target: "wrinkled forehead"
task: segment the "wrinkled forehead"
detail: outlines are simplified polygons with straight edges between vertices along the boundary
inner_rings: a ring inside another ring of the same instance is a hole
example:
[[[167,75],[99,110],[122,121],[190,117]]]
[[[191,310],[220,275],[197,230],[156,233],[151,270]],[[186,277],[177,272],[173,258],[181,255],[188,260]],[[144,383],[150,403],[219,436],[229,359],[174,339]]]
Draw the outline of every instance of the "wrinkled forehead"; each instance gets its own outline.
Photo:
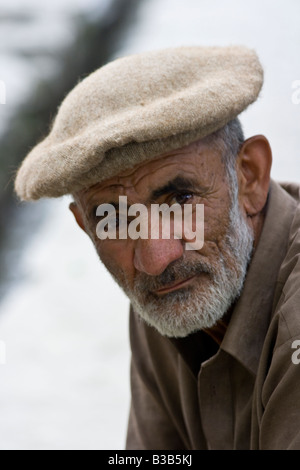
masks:
[[[119,194],[130,190],[137,191],[141,190],[144,194],[148,191],[149,193],[163,184],[175,179],[192,182],[201,177],[211,169],[223,173],[223,165],[216,165],[216,161],[220,163],[221,159],[221,152],[216,150],[213,144],[204,139],[201,139],[186,146],[160,155],[150,161],[144,162],[124,171],[113,177],[77,192],[75,196],[77,200],[84,200],[88,199],[96,194]]]

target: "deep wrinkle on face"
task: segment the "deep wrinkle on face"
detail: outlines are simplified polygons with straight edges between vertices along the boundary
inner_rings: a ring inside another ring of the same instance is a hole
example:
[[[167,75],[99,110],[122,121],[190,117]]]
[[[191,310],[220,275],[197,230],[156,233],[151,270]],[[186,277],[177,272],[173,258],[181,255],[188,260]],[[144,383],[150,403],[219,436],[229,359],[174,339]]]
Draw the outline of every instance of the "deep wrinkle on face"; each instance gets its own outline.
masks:
[[[193,144],[182,150],[169,153],[154,161],[149,162],[135,169],[92,188],[80,195],[79,200],[82,208],[87,216],[90,233],[100,258],[116,280],[125,291],[142,317],[145,310],[149,309],[155,317],[154,327],[168,304],[169,309],[176,318],[176,324],[168,330],[167,326],[157,327],[163,334],[179,336],[189,334],[196,325],[186,326],[188,322],[186,314],[182,325],[180,325],[180,310],[185,309],[191,317],[195,309],[203,310],[198,327],[205,327],[215,320],[215,313],[208,323],[205,319],[205,303],[212,303],[212,297],[216,296],[217,284],[226,283],[227,272],[232,279],[241,275],[237,265],[238,261],[230,252],[228,241],[229,232],[234,228],[230,225],[231,197],[225,172],[220,156],[199,142]],[[200,203],[205,206],[205,230],[204,245],[202,249],[192,253],[184,250],[184,240],[97,240],[95,233],[95,223],[89,215],[96,206],[105,202],[116,202],[119,195],[126,195],[131,203],[170,202],[178,188],[183,192],[185,183],[189,183],[186,193],[191,193],[192,199],[188,202],[193,204]],[[223,268],[223,279],[217,282],[217,276]],[[247,244],[247,252],[244,265],[247,263],[250,249]],[[189,309],[186,302],[190,298],[194,298]],[[146,321],[151,322],[151,318],[146,314]],[[168,313],[168,322],[174,321]],[[214,284],[215,291],[210,290]],[[241,283],[238,278],[239,289]],[[226,312],[219,312],[221,316]]]
[[[228,209],[225,204],[230,198],[224,171],[219,160],[210,149],[204,148],[198,143],[190,145],[184,152],[180,151],[171,152],[157,160],[152,161],[122,175],[88,189],[78,194],[79,202],[83,209],[86,220],[94,232],[95,214],[96,208],[102,203],[109,203],[117,206],[119,195],[127,195],[129,204],[141,203],[147,206],[151,203],[161,203],[168,202],[168,194],[165,190],[169,183],[175,180],[180,192],[192,192],[199,203],[205,204],[206,211],[210,210],[209,219],[212,220],[225,214]],[[208,160],[217,159],[215,172],[211,160],[206,168],[199,158],[204,152],[210,154]],[[214,200],[219,199],[223,206],[218,215],[215,208]],[[185,188],[183,182],[190,182],[189,187]],[[217,172],[221,177],[217,178]],[[172,194],[172,186],[169,193]]]

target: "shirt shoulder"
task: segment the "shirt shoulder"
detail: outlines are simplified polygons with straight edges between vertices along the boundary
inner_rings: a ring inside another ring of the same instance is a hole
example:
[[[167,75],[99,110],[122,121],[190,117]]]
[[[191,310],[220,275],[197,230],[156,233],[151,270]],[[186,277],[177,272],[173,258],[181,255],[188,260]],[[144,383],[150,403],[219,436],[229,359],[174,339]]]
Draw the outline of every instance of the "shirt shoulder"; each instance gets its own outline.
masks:
[[[277,316],[278,330],[277,346],[298,335],[300,340],[300,203],[297,201],[297,205],[292,223],[290,229],[286,255],[281,265],[278,275],[276,286],[276,292],[274,298],[273,313],[273,317]],[[295,184],[293,186],[294,197],[297,193]],[[280,223],[280,213],[278,216]]]

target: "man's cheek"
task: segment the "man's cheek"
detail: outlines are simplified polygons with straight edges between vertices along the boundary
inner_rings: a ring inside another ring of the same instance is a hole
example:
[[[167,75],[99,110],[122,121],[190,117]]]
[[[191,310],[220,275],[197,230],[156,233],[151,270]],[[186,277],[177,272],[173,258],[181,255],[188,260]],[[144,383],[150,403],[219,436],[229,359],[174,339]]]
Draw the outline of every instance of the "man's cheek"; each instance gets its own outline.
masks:
[[[129,250],[124,248],[122,249],[117,248],[113,249],[108,245],[113,244],[113,241],[102,241],[102,242],[98,240],[96,247],[97,252],[101,261],[110,273],[117,281],[117,282],[123,286],[133,286],[133,275],[134,277],[133,263],[130,262]]]
[[[204,241],[219,241],[223,240],[228,232],[230,221],[228,205],[220,210],[213,210],[205,208],[204,215]]]
[[[94,221],[90,221],[92,220],[86,218],[84,221],[86,232],[95,246],[98,252],[97,245],[97,244],[99,240],[97,236],[96,229],[96,224]]]

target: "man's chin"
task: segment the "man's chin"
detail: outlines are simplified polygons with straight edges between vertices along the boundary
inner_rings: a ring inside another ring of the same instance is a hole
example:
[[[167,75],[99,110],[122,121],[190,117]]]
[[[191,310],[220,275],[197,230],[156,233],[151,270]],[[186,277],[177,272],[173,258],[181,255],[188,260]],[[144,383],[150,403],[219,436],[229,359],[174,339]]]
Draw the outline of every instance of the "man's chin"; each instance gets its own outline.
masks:
[[[202,305],[188,304],[188,300],[190,297],[185,290],[179,302],[174,301],[174,292],[172,297],[171,293],[167,294],[173,301],[168,307],[163,308],[162,305],[146,305],[142,307],[135,302],[131,302],[134,310],[147,325],[153,327],[163,336],[171,338],[183,338],[203,329],[211,328],[225,314],[219,310],[217,313],[215,308],[208,309]]]

